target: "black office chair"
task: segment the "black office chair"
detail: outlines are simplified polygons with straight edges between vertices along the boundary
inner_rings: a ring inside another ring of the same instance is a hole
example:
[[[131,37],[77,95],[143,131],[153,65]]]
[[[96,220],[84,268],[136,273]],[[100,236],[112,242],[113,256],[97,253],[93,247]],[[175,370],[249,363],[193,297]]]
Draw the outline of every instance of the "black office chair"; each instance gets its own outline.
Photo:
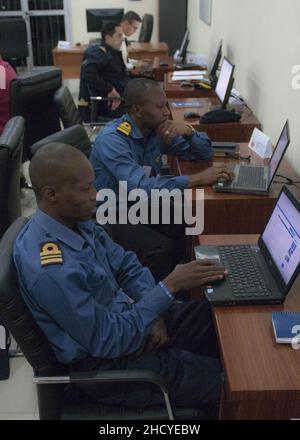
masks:
[[[102,127],[112,119],[107,117],[99,117],[98,112],[97,104],[93,103],[102,97],[95,98],[93,96],[91,99],[91,121],[93,122],[87,123],[83,122],[81,116],[75,103],[72,95],[70,91],[66,86],[62,86],[55,92],[54,96],[54,100],[58,110],[64,128],[68,128],[77,124],[82,124],[85,128],[90,138],[91,139],[97,135],[100,131]]]
[[[15,219],[21,215],[20,196],[20,170],[23,144],[23,140],[25,125],[23,117],[14,117],[7,122],[0,137],[0,237]]]
[[[142,23],[139,36],[139,42],[150,42],[152,36],[153,28],[153,22],[154,18],[153,15],[149,14],[144,14],[142,21]]]
[[[173,414],[166,386],[161,378],[152,372],[147,370],[106,371],[98,373],[92,372],[70,372],[68,368],[58,362],[48,341],[35,322],[20,294],[16,271],[12,256],[14,242],[19,232],[29,219],[21,217],[12,224],[3,237],[0,243],[0,319],[7,327],[19,345],[27,360],[33,368],[34,376],[34,381],[37,385],[39,415],[42,420],[65,418],[72,419],[76,418],[101,419],[114,418],[118,420],[122,419],[157,419],[166,418],[173,419]],[[166,408],[154,408],[131,410],[127,410],[123,407],[101,406],[90,401],[76,390],[76,384],[106,382],[149,382],[159,387],[164,396]],[[198,410],[190,409],[183,409],[178,411],[178,417],[187,419],[204,416]],[[72,407],[63,407],[64,403]],[[71,392],[75,390],[75,395]]]
[[[29,54],[28,45],[28,39],[27,34],[26,23],[24,19],[20,18],[0,18],[0,53],[4,59],[9,60],[14,67],[16,67],[16,60],[26,60]]]
[[[24,162],[30,159],[30,146],[39,140],[47,136],[60,130],[60,123],[58,111],[53,99],[54,94],[59,87],[61,87],[62,81],[62,71],[58,68],[50,68],[47,70],[19,77],[11,82],[11,116],[23,116],[26,122],[24,140],[22,161]]]
[[[65,129],[44,138],[32,145],[30,149],[31,157],[43,146],[53,142],[64,143],[72,146],[78,149],[89,158],[91,147],[91,143],[89,138],[85,129],[82,125],[78,124]]]
[[[70,91],[66,86],[62,86],[55,92],[54,96],[54,100],[58,110],[64,128],[67,128],[77,124],[82,124],[82,120],[75,103],[72,95]]]

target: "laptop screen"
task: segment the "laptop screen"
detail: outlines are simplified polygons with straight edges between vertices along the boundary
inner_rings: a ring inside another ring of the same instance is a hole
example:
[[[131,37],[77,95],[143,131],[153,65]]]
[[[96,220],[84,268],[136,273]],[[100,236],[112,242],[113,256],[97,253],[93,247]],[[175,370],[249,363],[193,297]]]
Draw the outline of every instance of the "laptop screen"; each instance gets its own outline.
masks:
[[[275,176],[275,175],[280,164],[282,158],[288,146],[290,141],[289,134],[289,126],[288,121],[286,121],[276,146],[269,164],[269,182],[270,184]]]
[[[289,283],[300,262],[300,213],[285,192],[282,192],[280,197],[277,202],[274,210],[270,218],[266,228],[261,238],[269,252],[286,285]]]
[[[215,91],[222,104],[224,102],[227,92],[232,76],[234,68],[234,64],[233,66],[226,58],[224,58],[221,69]]]

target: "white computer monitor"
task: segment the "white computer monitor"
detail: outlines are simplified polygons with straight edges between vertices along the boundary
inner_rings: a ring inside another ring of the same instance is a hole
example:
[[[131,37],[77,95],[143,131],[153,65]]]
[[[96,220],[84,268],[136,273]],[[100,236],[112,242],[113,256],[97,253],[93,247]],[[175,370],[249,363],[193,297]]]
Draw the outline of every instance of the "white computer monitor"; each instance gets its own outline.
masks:
[[[233,74],[235,66],[225,57],[224,57],[219,77],[217,83],[215,91],[221,103],[222,107],[222,108],[226,108],[233,84]]]

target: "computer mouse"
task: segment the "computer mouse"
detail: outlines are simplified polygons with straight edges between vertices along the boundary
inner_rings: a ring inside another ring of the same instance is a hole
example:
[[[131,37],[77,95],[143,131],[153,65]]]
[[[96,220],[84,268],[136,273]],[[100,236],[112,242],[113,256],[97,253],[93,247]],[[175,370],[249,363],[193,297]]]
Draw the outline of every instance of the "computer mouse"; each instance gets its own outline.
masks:
[[[199,118],[200,116],[201,115],[196,112],[192,111],[187,111],[189,112],[184,113],[184,119],[195,118]]]
[[[182,81],[180,84],[181,87],[194,87],[194,84],[190,82],[186,81]]]

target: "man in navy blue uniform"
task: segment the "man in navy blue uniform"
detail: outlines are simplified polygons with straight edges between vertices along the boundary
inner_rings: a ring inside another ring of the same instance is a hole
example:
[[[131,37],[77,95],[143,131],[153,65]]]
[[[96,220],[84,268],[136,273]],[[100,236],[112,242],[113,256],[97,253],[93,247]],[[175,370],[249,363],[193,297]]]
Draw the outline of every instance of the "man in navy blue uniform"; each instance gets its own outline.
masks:
[[[81,68],[80,79],[80,87],[78,107],[82,118],[85,122],[89,122],[91,109],[90,96],[99,96],[116,99],[110,102],[100,102],[98,105],[101,116],[118,117],[125,112],[120,100],[126,85],[129,80],[129,76],[125,65],[123,59],[121,48],[124,38],[121,25],[117,23],[108,23],[103,26],[101,33],[102,37],[101,45],[92,45],[87,48],[84,53],[84,57]]]
[[[19,234],[15,242],[14,255],[22,295],[34,318],[47,337],[58,360],[75,370],[98,369],[150,369],[164,376],[168,384],[174,406],[216,407],[219,401],[221,385],[221,375],[216,338],[212,322],[209,303],[205,300],[183,303],[174,303],[177,293],[182,289],[194,288],[223,278],[226,270],[206,262],[192,262],[178,267],[167,277],[159,283],[155,282],[149,270],[141,265],[133,253],[125,251],[113,242],[101,227],[89,219],[96,213],[96,192],[94,188],[94,173],[90,163],[80,151],[63,144],[49,144],[38,151],[31,161],[30,174],[38,205],[37,211]],[[83,387],[85,391],[101,402],[142,407],[148,405],[163,405],[163,399],[159,391],[147,384],[93,385]]]
[[[170,113],[168,108],[166,95],[157,82],[143,78],[130,80],[124,91],[124,100],[128,113],[121,118],[108,123],[98,136],[91,153],[90,159],[95,171],[96,177],[95,185],[97,190],[108,188],[114,191],[118,195],[120,181],[125,181],[129,192],[136,188],[145,190],[150,197],[151,189],[183,190],[189,188],[210,185],[220,178],[231,179],[233,172],[225,167],[211,167],[203,172],[187,176],[179,176],[161,175],[164,154],[174,155],[184,160],[202,161],[211,159],[212,155],[211,142],[206,133],[197,131],[191,126],[184,122],[180,123],[169,120]],[[157,280],[167,275],[182,258],[184,246],[184,226],[174,225],[129,225],[118,224],[112,226],[115,240],[125,248],[136,252],[140,260],[149,267]]]

